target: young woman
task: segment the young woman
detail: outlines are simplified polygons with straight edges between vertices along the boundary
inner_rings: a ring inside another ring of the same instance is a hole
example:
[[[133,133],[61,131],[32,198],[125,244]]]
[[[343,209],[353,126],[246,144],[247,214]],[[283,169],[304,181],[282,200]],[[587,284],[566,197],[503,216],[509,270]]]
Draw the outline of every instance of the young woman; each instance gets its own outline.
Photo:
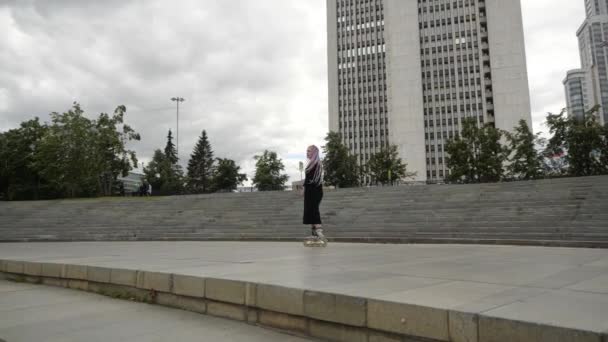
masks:
[[[307,148],[307,161],[304,184],[304,205],[303,224],[310,225],[312,226],[311,232],[313,237],[317,237],[321,239],[325,239],[323,232],[319,208],[323,195],[322,182],[323,184],[323,175],[322,164],[319,155],[319,149],[314,145],[312,145]]]

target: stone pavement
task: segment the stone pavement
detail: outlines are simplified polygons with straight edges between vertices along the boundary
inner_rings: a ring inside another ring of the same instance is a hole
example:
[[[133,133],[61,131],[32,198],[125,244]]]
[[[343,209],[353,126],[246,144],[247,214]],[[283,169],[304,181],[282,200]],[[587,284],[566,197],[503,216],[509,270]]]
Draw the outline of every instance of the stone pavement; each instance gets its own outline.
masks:
[[[608,250],[600,249],[458,245],[412,245],[332,244],[326,249],[303,248],[300,243],[228,242],[83,242],[79,243],[0,243],[0,259],[150,271],[210,278],[228,279],[251,283],[276,285],[289,288],[352,296],[366,300],[365,326],[378,330],[409,334],[441,341],[601,341],[608,338]],[[410,326],[404,327],[407,315],[396,304],[409,304],[408,308],[424,308],[433,317],[439,319],[438,328],[423,330]],[[463,330],[462,335],[473,336],[464,338],[454,337],[456,328]],[[559,328],[551,332],[537,330],[538,326]],[[471,314],[472,323],[461,320]],[[514,326],[515,322],[526,323],[524,327]],[[490,338],[499,331],[502,337]]]
[[[190,312],[146,304],[115,299],[89,293],[60,288],[0,281],[0,339],[9,342],[19,342],[44,341],[48,342],[89,341],[112,341],[181,342],[250,341],[303,342],[308,340],[269,330],[224,319],[202,315]]]

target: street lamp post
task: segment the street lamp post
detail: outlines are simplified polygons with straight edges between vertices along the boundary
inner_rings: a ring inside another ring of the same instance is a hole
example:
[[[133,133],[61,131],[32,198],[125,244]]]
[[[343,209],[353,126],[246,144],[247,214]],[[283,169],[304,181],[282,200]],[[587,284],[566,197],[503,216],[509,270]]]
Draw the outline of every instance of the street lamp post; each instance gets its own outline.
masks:
[[[174,97],[170,100],[176,102],[177,106],[176,119],[176,150],[177,156],[179,159],[179,103],[184,101],[184,98],[178,97]]]

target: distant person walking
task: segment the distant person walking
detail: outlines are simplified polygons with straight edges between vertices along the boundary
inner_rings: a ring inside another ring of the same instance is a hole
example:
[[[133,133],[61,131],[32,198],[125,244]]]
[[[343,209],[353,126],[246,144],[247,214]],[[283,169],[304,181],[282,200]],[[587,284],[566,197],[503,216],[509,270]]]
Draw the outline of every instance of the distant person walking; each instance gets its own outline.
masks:
[[[307,148],[307,163],[305,171],[304,190],[304,203],[303,224],[312,226],[311,232],[313,237],[317,237],[321,239],[325,239],[323,232],[319,208],[320,203],[323,197],[323,190],[322,186],[323,180],[323,172],[322,165],[319,154],[319,149],[314,145],[312,145]]]

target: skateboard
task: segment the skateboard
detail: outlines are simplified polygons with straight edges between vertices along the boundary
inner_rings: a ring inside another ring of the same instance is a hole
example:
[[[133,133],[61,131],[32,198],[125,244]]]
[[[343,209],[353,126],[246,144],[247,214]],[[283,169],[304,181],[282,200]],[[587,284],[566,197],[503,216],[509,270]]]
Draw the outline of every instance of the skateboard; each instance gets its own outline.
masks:
[[[322,239],[317,237],[308,237],[304,239],[303,244],[306,247],[326,247],[328,243],[326,239]]]

